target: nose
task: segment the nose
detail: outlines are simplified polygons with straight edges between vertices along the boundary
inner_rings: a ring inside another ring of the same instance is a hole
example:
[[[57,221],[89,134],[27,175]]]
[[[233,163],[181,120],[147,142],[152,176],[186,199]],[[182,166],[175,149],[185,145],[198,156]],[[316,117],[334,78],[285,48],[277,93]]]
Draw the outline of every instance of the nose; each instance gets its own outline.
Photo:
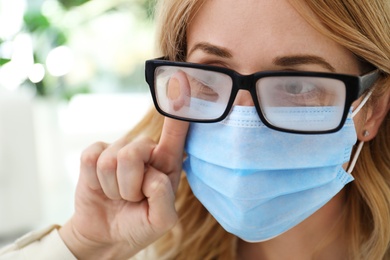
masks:
[[[239,90],[236,97],[234,102],[233,105],[246,106],[254,106],[254,103],[251,95],[249,91],[247,90]]]

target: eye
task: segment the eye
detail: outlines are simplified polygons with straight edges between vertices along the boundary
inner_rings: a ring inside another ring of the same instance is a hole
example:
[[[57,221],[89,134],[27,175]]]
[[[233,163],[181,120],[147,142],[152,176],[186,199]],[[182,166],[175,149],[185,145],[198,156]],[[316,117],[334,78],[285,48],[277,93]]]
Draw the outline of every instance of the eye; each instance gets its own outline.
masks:
[[[316,87],[316,86],[308,82],[296,81],[292,81],[294,82],[286,82],[282,87],[281,85],[281,90],[283,90],[289,94],[295,95],[304,94],[313,91]]]

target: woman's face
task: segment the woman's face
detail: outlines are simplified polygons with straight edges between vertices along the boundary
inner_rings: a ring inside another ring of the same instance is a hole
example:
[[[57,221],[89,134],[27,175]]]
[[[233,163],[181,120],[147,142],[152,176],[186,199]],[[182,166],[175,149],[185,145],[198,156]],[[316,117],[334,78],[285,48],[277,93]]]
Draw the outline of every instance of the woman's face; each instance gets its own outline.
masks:
[[[188,46],[187,61],[230,68],[242,74],[251,74],[259,71],[278,70],[310,71],[344,73],[356,75],[360,74],[358,63],[354,55],[346,49],[318,32],[306,22],[290,4],[287,0],[272,1],[264,0],[241,1],[229,0],[206,1],[189,25],[187,33],[187,40]],[[249,92],[241,90],[234,103],[238,105],[254,105]]]

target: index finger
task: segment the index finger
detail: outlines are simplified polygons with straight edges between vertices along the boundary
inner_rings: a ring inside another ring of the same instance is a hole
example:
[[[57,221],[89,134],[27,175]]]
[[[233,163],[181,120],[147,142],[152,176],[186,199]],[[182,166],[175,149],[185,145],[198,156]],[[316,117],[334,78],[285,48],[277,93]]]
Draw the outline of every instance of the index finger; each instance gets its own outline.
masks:
[[[177,173],[177,176],[180,176],[184,152],[184,147],[189,126],[189,122],[182,121],[165,117],[161,135],[160,140],[153,152],[152,158],[153,166],[163,172],[169,175],[173,173]]]
[[[170,156],[175,157],[179,157],[182,159],[184,148],[186,137],[188,130],[189,126],[189,122],[182,121],[165,117],[161,135],[160,140],[157,146],[159,150]]]

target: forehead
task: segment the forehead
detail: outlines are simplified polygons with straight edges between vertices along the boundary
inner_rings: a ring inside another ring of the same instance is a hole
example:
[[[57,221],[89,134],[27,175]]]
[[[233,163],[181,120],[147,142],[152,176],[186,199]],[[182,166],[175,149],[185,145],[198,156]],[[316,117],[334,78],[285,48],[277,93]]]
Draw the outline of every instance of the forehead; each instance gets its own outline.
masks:
[[[234,58],[249,63],[258,63],[265,64],[272,61],[275,57],[304,54],[324,57],[340,72],[350,73],[358,67],[354,55],[340,45],[316,31],[286,0],[271,1],[267,0],[207,0],[194,17],[188,27],[187,36],[188,49],[200,42],[206,42],[229,49],[232,53]]]

